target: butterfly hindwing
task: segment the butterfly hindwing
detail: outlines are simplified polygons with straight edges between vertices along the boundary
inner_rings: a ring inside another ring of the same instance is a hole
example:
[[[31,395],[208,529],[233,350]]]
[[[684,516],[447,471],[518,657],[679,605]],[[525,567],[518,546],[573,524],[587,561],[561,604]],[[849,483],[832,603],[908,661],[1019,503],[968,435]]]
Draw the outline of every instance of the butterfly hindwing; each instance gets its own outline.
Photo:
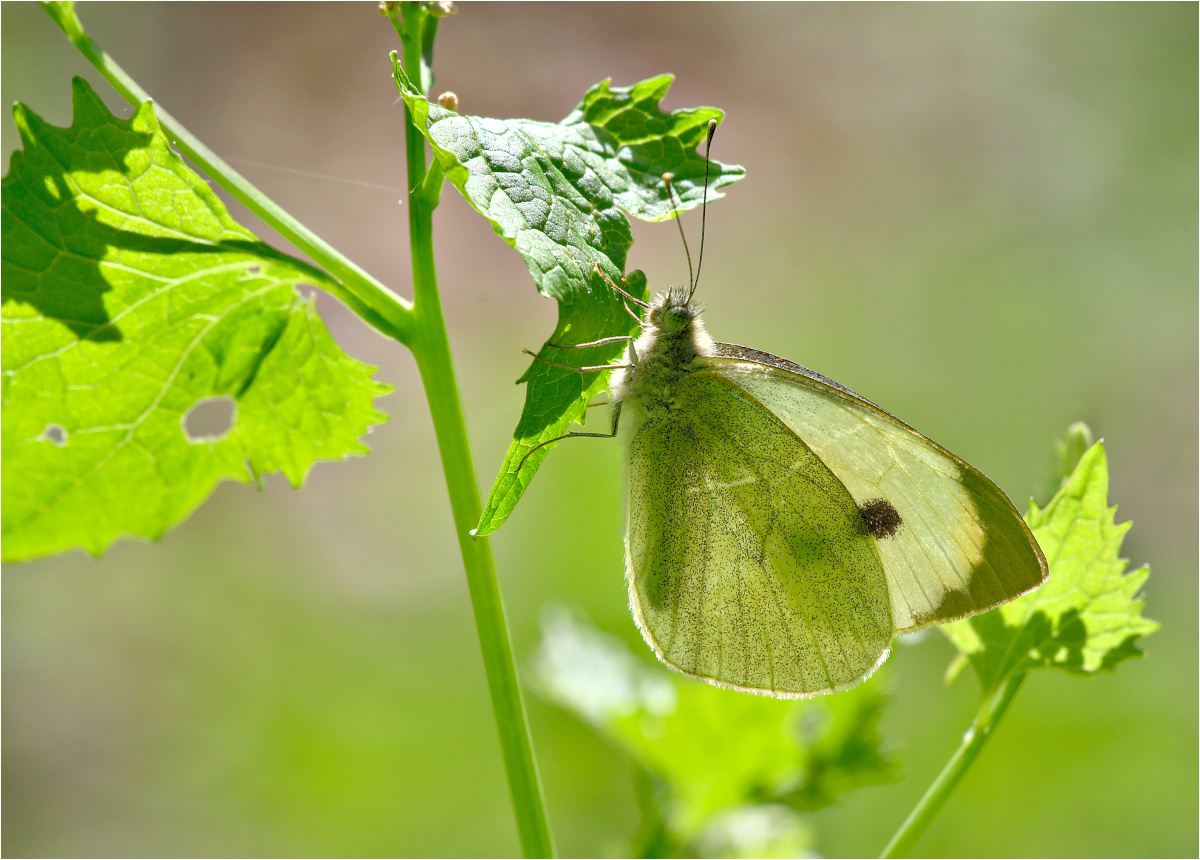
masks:
[[[799,437],[746,392],[714,372],[691,373],[674,391],[675,410],[670,417],[643,422],[631,433],[627,544],[627,571],[632,609],[646,640],[665,663],[703,680],[744,690],[786,696],[812,695],[849,685],[868,675],[886,656],[893,630],[887,585],[877,546],[854,499],[834,474]]]
[[[983,474],[878,407],[831,380],[785,360],[745,347],[717,344],[718,357],[704,359],[710,369],[757,399],[808,445],[842,483],[869,521],[875,516],[878,548],[891,594],[891,609],[897,632],[907,632],[984,611],[1037,587],[1047,578],[1046,562],[1035,539],[1009,499]]]

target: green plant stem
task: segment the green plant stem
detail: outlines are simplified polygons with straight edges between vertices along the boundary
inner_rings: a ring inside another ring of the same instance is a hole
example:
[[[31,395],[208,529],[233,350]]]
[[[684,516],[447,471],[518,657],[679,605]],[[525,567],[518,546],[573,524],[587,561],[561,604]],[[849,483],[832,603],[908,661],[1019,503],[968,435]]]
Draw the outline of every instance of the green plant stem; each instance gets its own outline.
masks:
[[[523,853],[527,857],[553,857],[553,847],[489,540],[470,535],[480,516],[482,504],[437,286],[432,237],[432,214],[437,195],[426,188],[426,143],[405,108],[409,200],[409,217],[416,323],[410,344],[419,368],[435,428],[465,571]],[[409,69],[420,70],[422,12],[416,3],[402,3],[399,31],[403,42],[405,63]]]
[[[326,270],[320,284],[381,332],[409,346],[416,359],[431,410],[468,583],[523,850],[526,857],[551,857],[553,849],[489,541],[470,536],[482,506],[436,282],[432,240],[432,212],[437,203],[438,176],[429,177],[436,189],[426,183],[425,144],[406,109],[406,140],[410,198],[409,218],[415,295],[412,304],[390,291],[263,194],[156,103],[155,116],[176,147],[223,188]],[[151,97],[88,36],[70,3],[43,2],[43,8],[89,62],[136,108]],[[406,63],[419,70],[421,57],[421,11],[416,3],[405,3],[404,20],[417,28],[401,32]]]
[[[880,855],[885,858],[905,857],[925,831],[950,794],[981,751],[1019,689],[1025,677],[1023,673],[1008,678],[1005,684],[982,702],[971,725],[958,748]]]
[[[206,146],[156,103],[155,115],[175,147],[223,188],[326,270],[320,284],[381,332],[404,343],[408,342],[413,321],[412,307],[344,256],[266,196]],[[152,98],[86,33],[70,3],[44,2],[42,6],[71,42],[126,100],[136,107]]]

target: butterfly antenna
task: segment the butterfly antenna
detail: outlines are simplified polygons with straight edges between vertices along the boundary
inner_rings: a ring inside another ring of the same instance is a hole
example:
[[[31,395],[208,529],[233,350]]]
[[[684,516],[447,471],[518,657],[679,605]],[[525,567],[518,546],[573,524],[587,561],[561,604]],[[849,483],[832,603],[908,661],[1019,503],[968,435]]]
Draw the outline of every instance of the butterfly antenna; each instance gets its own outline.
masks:
[[[702,220],[700,248],[697,264],[696,277],[689,293],[689,302],[698,284],[703,257],[705,234],[707,193],[710,165],[710,152],[712,140],[718,124],[714,118],[708,125],[705,159],[705,178],[702,205]]]
[[[663,174],[662,178],[670,197],[673,211],[685,251],[689,272],[689,300],[695,288],[691,257],[690,252],[682,226],[680,207],[673,184],[674,173],[668,172]]]

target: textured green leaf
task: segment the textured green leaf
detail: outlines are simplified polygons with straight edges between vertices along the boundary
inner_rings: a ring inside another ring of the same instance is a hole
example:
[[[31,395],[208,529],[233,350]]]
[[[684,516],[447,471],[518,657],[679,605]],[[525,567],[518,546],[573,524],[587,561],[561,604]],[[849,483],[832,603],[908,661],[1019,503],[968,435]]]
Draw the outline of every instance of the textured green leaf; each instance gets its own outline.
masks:
[[[234,221],[207,185],[171,150],[148,101],[127,122],[112,116],[85,80],[73,84],[74,122],[67,130],[50,126],[19,103],[13,110],[25,150],[14,153],[3,183],[2,321],[3,325],[3,557],[11,561],[81,547],[98,554],[122,534],[155,538],[184,518],[225,478],[246,482],[256,475],[277,470],[298,486],[314,462],[368,451],[357,439],[386,418],[372,403],[389,388],[370,379],[373,369],[344,355],[296,284],[328,284],[320,271],[271,249]],[[193,438],[185,431],[185,418],[197,403],[223,395],[236,403],[233,425],[221,438]]]
[[[1083,677],[1110,670],[1125,660],[1142,656],[1134,642],[1158,629],[1158,624],[1141,616],[1143,601],[1137,595],[1150,573],[1146,566],[1126,573],[1126,560],[1119,558],[1120,545],[1130,524],[1114,524],[1115,508],[1107,507],[1108,473],[1103,443],[1097,443],[1084,452],[1068,477],[1044,509],[1032,504],[1026,518],[1050,565],[1049,579],[1039,589],[985,614],[942,626],[943,631],[977,671],[985,692],[997,689],[1007,678],[1036,668],[1057,668]],[[1074,426],[1066,444],[1060,448],[1060,457],[1068,457],[1084,434]],[[961,666],[961,660],[951,667],[953,676]]]
[[[664,75],[626,87],[612,87],[607,80],[590,89],[576,109],[559,123],[489,119],[458,114],[422,98],[397,64],[395,78],[417,126],[427,138],[444,174],[525,260],[540,293],[559,302],[559,322],[547,343],[572,344],[633,333],[637,325],[595,267],[614,282],[621,284],[633,233],[623,212],[652,222],[672,217],[673,205],[662,176],[671,171],[682,210],[700,205],[704,190],[704,158],[695,151],[706,135],[709,121],[724,117],[718,108],[702,108],[664,113],[658,106],[674,78]],[[587,403],[608,385],[606,373],[581,374],[534,361],[519,381],[527,382],[525,407],[476,532],[484,535],[501,527],[551,446],[540,448],[516,471],[523,458],[540,443],[564,434],[572,422],[582,420]],[[599,366],[612,362],[624,351],[620,343],[585,349],[558,349],[543,345],[538,356],[570,367]],[[722,197],[718,189],[743,177],[742,168],[712,161],[707,198]],[[639,298],[646,298],[644,275],[634,271],[623,288]]]
[[[749,805],[775,804],[803,813],[829,804],[854,788],[891,779],[896,764],[880,751],[878,723],[883,701],[878,680],[834,696],[803,700],[783,700],[751,696],[702,684],[638,661],[621,642],[573,619],[564,609],[552,607],[544,616],[544,638],[535,656],[534,667],[540,693],[578,715],[616,743],[661,782],[663,796],[658,800],[666,827],[681,843],[698,840],[725,815]]]

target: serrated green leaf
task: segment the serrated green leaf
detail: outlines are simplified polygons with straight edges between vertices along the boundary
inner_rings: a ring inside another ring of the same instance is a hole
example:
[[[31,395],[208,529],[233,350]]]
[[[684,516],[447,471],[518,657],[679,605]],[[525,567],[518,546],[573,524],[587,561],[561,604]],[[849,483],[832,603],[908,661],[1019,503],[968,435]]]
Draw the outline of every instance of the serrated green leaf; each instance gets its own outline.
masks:
[[[544,638],[533,660],[537,687],[544,696],[582,717],[658,778],[666,788],[662,802],[664,820],[678,841],[695,840],[721,814],[752,804],[778,804],[803,812],[826,806],[854,788],[891,779],[897,765],[880,750],[878,722],[884,700],[877,680],[835,696],[793,701],[750,696],[702,684],[638,661],[620,641],[576,620],[562,608],[550,608],[543,617]]]
[[[1150,573],[1146,566],[1126,573],[1126,560],[1119,558],[1120,545],[1130,524],[1114,523],[1115,508],[1107,507],[1108,473],[1103,443],[1096,443],[1080,457],[1073,471],[1044,509],[1032,504],[1026,518],[1050,565],[1049,579],[1039,589],[983,615],[941,626],[943,631],[968,659],[978,674],[985,693],[997,689],[1008,678],[1037,668],[1054,668],[1085,677],[1110,670],[1123,661],[1142,656],[1134,643],[1159,628],[1157,623],[1141,616],[1143,601],[1137,595]]]
[[[540,293],[559,302],[559,322],[546,344],[586,343],[606,337],[632,334],[638,326],[604,278],[621,284],[633,233],[623,212],[652,222],[673,217],[673,203],[662,176],[670,171],[682,210],[700,205],[704,192],[705,159],[696,152],[711,119],[721,120],[724,112],[710,107],[664,113],[658,105],[674,79],[667,74],[626,87],[614,87],[606,80],[590,89],[576,109],[559,123],[490,119],[459,114],[424,99],[396,64],[396,81],[418,129],[425,135],[446,177],[525,260]],[[607,386],[607,373],[577,373],[535,360],[519,381],[527,382],[525,407],[476,531],[482,535],[496,530],[510,514],[551,446],[536,447],[566,432],[571,423],[582,419],[588,402]],[[543,344],[538,357],[574,368],[607,365],[624,352],[619,343],[584,349],[557,349]],[[740,167],[711,162],[708,200],[722,197],[718,189],[744,176]],[[638,298],[646,298],[644,275],[634,271],[623,287]]]
[[[1063,439],[1056,441],[1055,448],[1054,466],[1049,475],[1043,492],[1034,498],[1047,502],[1061,489],[1086,451],[1090,449],[1094,442],[1094,437],[1090,428],[1085,422],[1074,422],[1068,428]]]
[[[235,222],[210,188],[171,150],[148,101],[127,122],[112,116],[85,80],[73,82],[74,120],[67,130],[49,126],[20,103],[13,109],[25,150],[14,153],[3,181],[2,321],[3,325],[3,558],[11,561],[81,547],[96,555],[123,534],[155,539],[190,513],[224,478],[248,483],[257,474],[280,471],[297,487],[315,461],[368,452],[358,438],[385,419],[372,400],[391,389],[370,379],[374,368],[347,357],[333,341],[310,301],[296,291],[297,283],[328,285],[326,275],[259,242],[253,234]],[[190,438],[183,422],[195,404],[224,395],[237,404],[232,427],[220,438]]]

